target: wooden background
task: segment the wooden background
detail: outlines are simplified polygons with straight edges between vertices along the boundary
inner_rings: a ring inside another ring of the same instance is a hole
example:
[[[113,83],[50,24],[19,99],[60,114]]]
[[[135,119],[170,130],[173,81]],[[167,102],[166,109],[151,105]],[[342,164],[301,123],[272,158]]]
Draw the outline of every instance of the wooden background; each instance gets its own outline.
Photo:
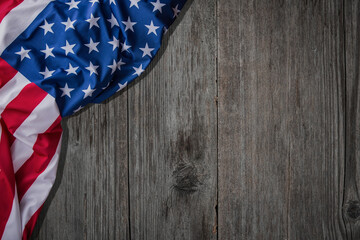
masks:
[[[104,104],[91,106],[63,122],[64,138],[57,180],[34,231],[33,239],[253,239],[360,239],[360,206],[359,202],[360,164],[360,102],[359,97],[360,1],[339,0],[189,0],[181,15],[165,37],[161,50],[144,75]]]

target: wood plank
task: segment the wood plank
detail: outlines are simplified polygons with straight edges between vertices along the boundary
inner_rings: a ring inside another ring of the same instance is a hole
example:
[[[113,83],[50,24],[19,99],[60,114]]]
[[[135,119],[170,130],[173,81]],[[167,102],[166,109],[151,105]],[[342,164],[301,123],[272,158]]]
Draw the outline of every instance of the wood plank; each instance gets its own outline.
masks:
[[[217,174],[216,105],[216,29],[215,0],[188,1],[182,16],[169,31],[170,35],[164,40],[162,49],[143,77],[129,87],[129,149],[130,217],[131,239],[216,239],[216,178]]]
[[[128,239],[129,235],[128,214],[128,166],[127,123],[127,93],[123,91],[121,95],[102,105],[94,105],[63,121],[64,131],[63,147],[61,153],[60,164],[55,186],[48,199],[36,225],[32,239]]]
[[[360,5],[359,1],[353,1],[345,0],[345,30],[346,66],[346,78],[343,84],[344,91],[346,92],[346,101],[345,105],[346,115],[345,121],[346,131],[345,174],[344,187],[343,218],[345,222],[345,233],[346,239],[360,239],[360,195],[359,189],[360,177],[359,179],[360,166],[359,162],[360,150],[359,146],[360,142],[360,120],[359,116],[360,112],[359,95],[359,77],[360,37]]]
[[[344,163],[343,92],[343,46],[342,3],[338,1],[256,1],[219,0],[218,8],[219,34],[219,171],[219,239],[341,239],[342,224],[341,213]]]
[[[289,104],[292,118],[290,122],[290,169],[289,220],[289,239],[347,239],[342,236],[343,228],[343,222],[341,213],[342,207],[342,202],[344,171],[344,159],[345,141],[343,100],[344,96],[343,87],[344,71],[344,46],[343,3],[339,1],[309,1],[305,3],[300,3],[288,13],[294,19],[289,29],[296,27],[296,31],[290,31],[289,38],[289,44],[296,47],[291,48],[289,55],[293,61],[288,65],[289,71],[290,93]]]

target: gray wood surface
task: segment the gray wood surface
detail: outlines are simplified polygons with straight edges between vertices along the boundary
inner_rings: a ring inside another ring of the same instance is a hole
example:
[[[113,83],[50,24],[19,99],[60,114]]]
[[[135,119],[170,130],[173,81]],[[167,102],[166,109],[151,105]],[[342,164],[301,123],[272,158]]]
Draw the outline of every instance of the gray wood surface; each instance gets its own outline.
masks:
[[[243,1],[232,1],[231,5],[223,3],[219,11],[219,22],[233,22],[240,19],[236,25],[229,24],[219,30],[219,39],[229,39],[219,43],[219,239],[338,239],[341,235],[341,207],[343,180],[340,175],[344,164],[343,94],[341,90],[342,84],[343,51],[342,4],[338,1]]]
[[[360,5],[359,1],[350,1],[346,0],[344,5],[345,11],[344,17],[345,33],[345,69],[344,73],[345,75],[343,89],[346,95],[346,98],[344,102],[345,116],[345,156],[344,185],[343,200],[344,202],[343,213],[345,225],[345,235],[347,239],[360,239],[360,207],[359,202],[360,198],[359,193],[359,180],[360,163],[359,159],[360,155],[360,120],[359,116],[360,112],[359,97],[359,77],[360,37]]]
[[[64,132],[63,146],[57,180],[36,226],[32,239],[293,239],[360,239],[359,155],[360,151],[359,61],[360,43],[360,2],[350,0],[295,1],[285,0],[189,0],[180,17],[170,29],[158,54],[144,75],[118,94],[103,104],[91,106],[63,122]]]
[[[215,1],[204,0],[193,2],[181,21],[181,25],[173,31],[158,59],[151,65],[146,78],[140,79],[128,89],[129,135],[129,169],[130,219],[131,239],[216,239],[216,234],[212,233],[216,220],[216,180],[217,172],[216,103],[214,99],[216,95],[216,40]]]

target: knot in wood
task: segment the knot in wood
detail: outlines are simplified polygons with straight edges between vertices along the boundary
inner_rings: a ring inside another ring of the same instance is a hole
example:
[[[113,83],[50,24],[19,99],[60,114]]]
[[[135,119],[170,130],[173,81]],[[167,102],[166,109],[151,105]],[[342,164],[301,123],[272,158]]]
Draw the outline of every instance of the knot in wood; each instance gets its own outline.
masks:
[[[357,220],[360,216],[360,205],[358,201],[351,201],[346,204],[346,215],[350,218],[354,220]]]
[[[197,191],[199,183],[200,183],[198,179],[197,171],[196,167],[189,163],[179,163],[173,173],[173,178],[174,176],[175,180],[174,188],[179,191],[183,192],[192,193],[196,191]]]

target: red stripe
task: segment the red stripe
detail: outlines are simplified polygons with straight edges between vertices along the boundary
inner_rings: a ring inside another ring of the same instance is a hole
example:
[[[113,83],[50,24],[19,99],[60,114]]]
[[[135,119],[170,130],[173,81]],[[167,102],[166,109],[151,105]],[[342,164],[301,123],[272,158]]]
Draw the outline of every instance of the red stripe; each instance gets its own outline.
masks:
[[[0,60],[0,88],[3,86],[16,75],[17,71],[4,60],[1,57]],[[1,6],[0,7],[1,10]],[[0,4],[1,5],[1,2]]]
[[[3,233],[8,219],[11,213],[14,195],[15,185],[15,180],[13,167],[11,157],[9,144],[8,139],[8,134],[6,131],[6,127],[0,122],[2,130],[0,142],[0,191],[1,195],[0,200],[0,238]]]
[[[10,11],[24,1],[22,0],[1,0],[0,3],[0,23],[3,19]]]
[[[61,135],[62,131],[61,124],[61,118],[60,115],[45,133],[39,134],[33,148],[34,152],[30,158],[25,162],[15,174],[17,185],[19,203],[26,192],[30,187],[39,175],[45,170],[56,151]]]
[[[5,130],[7,134],[9,146],[11,147],[16,138],[9,132],[8,131],[7,129],[3,129],[3,131]],[[0,122],[4,128],[6,128],[6,124],[2,118],[0,118]]]
[[[36,221],[40,213],[43,206],[43,204],[32,216],[28,222],[25,226],[23,233],[22,240],[25,240],[30,239],[31,235],[32,232],[36,223]]]
[[[47,92],[43,91],[39,91],[39,87],[34,83],[30,83],[23,88],[17,97],[10,102],[2,113],[1,116],[4,120],[10,133],[13,134],[17,129],[24,121],[41,101],[47,96]]]

